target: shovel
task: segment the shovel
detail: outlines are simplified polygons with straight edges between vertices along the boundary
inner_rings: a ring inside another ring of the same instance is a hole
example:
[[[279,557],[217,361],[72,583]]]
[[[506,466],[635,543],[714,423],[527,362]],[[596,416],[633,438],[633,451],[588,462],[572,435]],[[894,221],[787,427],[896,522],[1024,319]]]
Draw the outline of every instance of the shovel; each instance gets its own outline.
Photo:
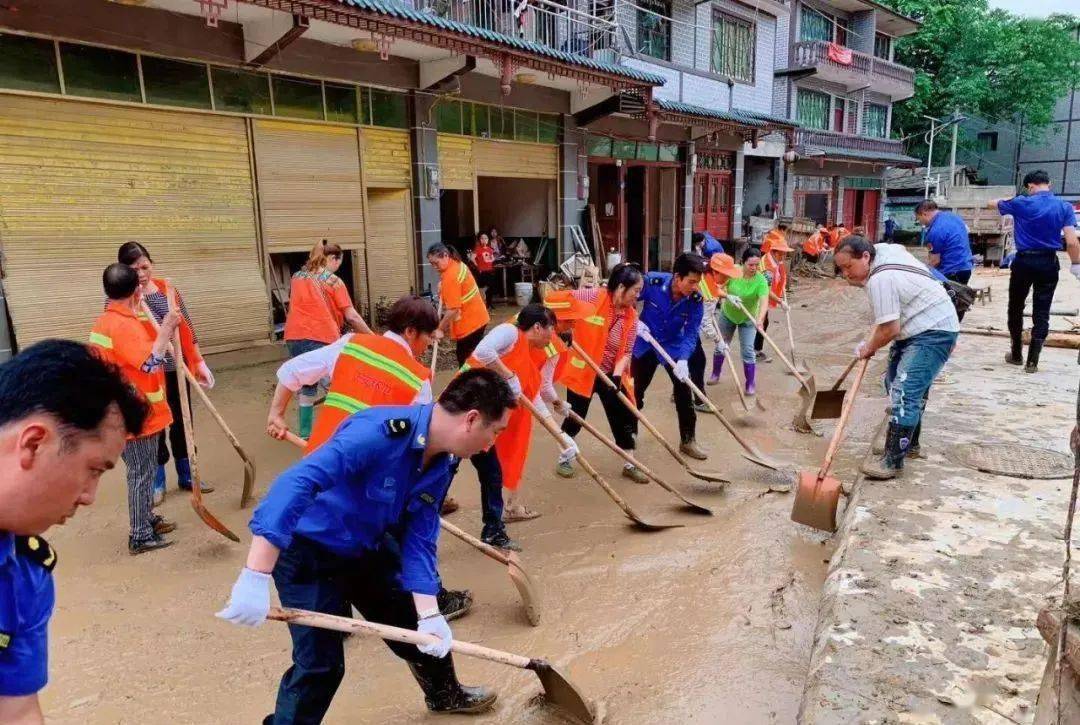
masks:
[[[811,419],[834,419],[840,416],[847,391],[838,389],[858,361],[857,357],[850,362],[834,385],[828,390],[818,392],[815,398],[811,415]]]
[[[787,311],[785,313],[785,320],[789,341],[789,345],[791,352],[791,361],[796,364],[796,354],[791,321],[790,307],[787,301],[787,291],[785,287],[783,298],[784,302],[788,307]],[[803,374],[807,374],[809,371],[805,369],[805,362],[804,364]]]
[[[744,450],[742,454],[744,458],[754,463],[773,470],[781,469],[781,464],[773,461],[766,456],[740,434],[715,405],[690,379],[685,382],[694,394],[702,400]],[[667,366],[674,369],[675,363],[663,347],[649,335],[646,339]]]
[[[685,497],[672,486],[660,478],[628,452],[623,450],[609,438],[604,435],[597,429],[572,410],[568,411],[568,416],[620,457],[640,470],[649,478],[682,501],[692,512],[710,515],[714,514],[712,510]]]
[[[656,524],[642,519],[579,452],[576,457],[577,461],[588,474],[623,511],[626,516],[633,521],[636,526],[647,531],[657,531],[669,528],[682,527],[684,524]],[[549,419],[541,415],[530,400],[518,395],[518,403],[523,404],[560,445],[565,445],[564,434]]]
[[[816,474],[810,471],[801,471],[791,514],[792,521],[828,532],[836,532],[835,518],[841,489],[841,481],[828,475],[835,454],[838,448],[858,390],[867,369],[869,360],[862,360],[844,406],[821,467]]]
[[[750,409],[743,391],[743,385],[735,368],[734,360],[729,360],[727,367],[729,370],[742,406],[745,411],[749,413]],[[715,318],[710,318],[713,328],[718,340],[723,341],[723,338],[716,322]],[[765,408],[758,397],[754,395],[755,405],[760,412],[767,412]],[[730,348],[728,351],[728,357],[730,357]]]
[[[506,565],[508,574],[519,594],[529,622],[534,626],[538,626],[540,622],[540,600],[537,590],[528,574],[523,568],[516,553],[511,551],[503,551],[487,544],[476,538],[444,519],[440,519],[441,526],[447,532],[473,547],[493,560]]]
[[[537,675],[544,691],[545,700],[572,718],[574,722],[589,724],[597,722],[593,706],[570,680],[547,661],[500,651],[455,639],[450,647],[452,652],[532,671]],[[303,610],[273,607],[269,612],[268,619],[299,625],[315,627],[349,633],[372,635],[387,640],[417,645],[438,643],[440,638],[414,631],[368,621]]]
[[[233,541],[239,543],[240,539],[206,508],[202,501],[201,480],[198,471],[197,458],[190,409],[190,402],[186,380],[189,373],[184,362],[178,329],[174,334],[171,346],[179,378],[178,385],[184,433],[192,473],[191,504],[198,516],[207,526]],[[174,290],[168,285],[168,302],[170,312],[177,309]],[[144,303],[144,309],[152,325],[158,330],[157,322]]]
[[[586,353],[577,342],[572,342],[571,346],[575,351],[594,372],[599,379],[615,392],[620,401],[637,419],[685,469],[690,475],[701,480],[718,483],[728,483],[729,481],[721,476],[693,468],[682,454],[668,442],[635,405]]]
[[[524,605],[527,617],[532,625],[537,626],[540,620],[539,611],[539,597],[530,577],[522,567],[515,552],[504,552],[473,537],[444,519],[440,518],[440,522],[443,529],[472,546],[487,556],[507,566],[510,578],[517,589]],[[303,450],[307,447],[307,441],[290,431],[285,431],[283,439]]]
[[[255,480],[256,471],[254,463],[240,444],[237,438],[210,399],[208,395],[202,388],[190,370],[185,367],[185,374],[204,405],[221,428],[244,463],[244,479],[240,503],[240,509],[246,508],[250,500]]]

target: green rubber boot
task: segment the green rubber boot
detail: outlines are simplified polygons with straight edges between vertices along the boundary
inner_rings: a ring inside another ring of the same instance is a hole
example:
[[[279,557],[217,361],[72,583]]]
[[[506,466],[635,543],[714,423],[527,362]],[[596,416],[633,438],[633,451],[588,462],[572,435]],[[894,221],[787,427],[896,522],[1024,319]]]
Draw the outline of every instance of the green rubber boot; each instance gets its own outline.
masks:
[[[299,428],[298,435],[305,440],[309,438],[311,433],[313,423],[314,411],[314,406],[299,406]]]

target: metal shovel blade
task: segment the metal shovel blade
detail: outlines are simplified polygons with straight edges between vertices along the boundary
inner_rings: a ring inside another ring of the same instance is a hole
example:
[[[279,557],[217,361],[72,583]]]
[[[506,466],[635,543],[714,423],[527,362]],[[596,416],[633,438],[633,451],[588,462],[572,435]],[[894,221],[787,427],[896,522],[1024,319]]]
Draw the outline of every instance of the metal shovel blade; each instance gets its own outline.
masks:
[[[713,473],[694,468],[688,465],[685,465],[685,470],[692,476],[700,480],[709,482],[725,484],[730,483],[730,480],[725,478],[717,473]]]
[[[835,520],[841,488],[840,480],[830,476],[819,477],[819,472],[802,471],[799,475],[799,481],[796,489],[791,516],[792,521],[831,533],[836,531]]]
[[[810,417],[815,420],[830,419],[834,419],[839,417],[842,409],[844,400],[847,394],[847,390],[833,390],[831,389],[818,392],[814,400],[812,411]]]
[[[578,722],[591,725],[597,720],[594,711],[589,702],[568,679],[546,660],[534,659],[529,663],[528,668],[536,673],[544,690],[545,699]]]
[[[196,480],[192,487],[193,493],[190,499],[192,507],[202,521],[210,528],[236,543],[240,542],[239,537],[229,529],[206,508],[201,499],[201,492],[197,493],[202,483]]]
[[[810,414],[816,397],[816,384],[813,376],[805,377],[806,385],[801,387],[798,392],[800,399],[800,407],[796,412],[793,419],[793,425],[798,432],[807,433],[813,433],[815,432],[808,418]]]
[[[525,569],[521,566],[515,552],[508,552],[508,575],[518,592],[527,617],[531,625],[538,626],[540,622],[540,615],[541,607],[537,591]]]

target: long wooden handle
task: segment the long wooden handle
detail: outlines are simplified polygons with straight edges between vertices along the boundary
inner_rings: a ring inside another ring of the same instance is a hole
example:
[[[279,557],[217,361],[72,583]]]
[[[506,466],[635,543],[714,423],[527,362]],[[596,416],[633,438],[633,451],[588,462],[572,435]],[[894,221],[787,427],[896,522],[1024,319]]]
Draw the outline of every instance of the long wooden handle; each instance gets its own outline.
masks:
[[[731,360],[729,365],[727,366],[730,372],[732,378],[735,383],[736,390],[742,406],[749,413],[749,408],[743,390],[742,382],[738,376],[734,360]],[[718,340],[727,346],[727,341],[724,341],[720,330],[715,318],[710,314],[710,321]]]
[[[193,425],[191,418],[189,392],[186,383],[187,368],[184,360],[178,325],[173,333],[171,346],[178,374],[178,388],[184,433],[192,476],[192,501],[201,505],[202,493],[194,438]],[[175,289],[166,283],[166,289],[169,312],[177,311]],[[156,322],[151,314],[150,319]]]
[[[594,426],[571,409],[567,415],[608,448],[625,461],[633,465],[642,471],[646,476],[664,486],[664,483],[656,475],[630,453],[622,449],[612,440],[606,436]]]
[[[416,645],[437,644],[441,640],[433,635],[422,634],[416,631],[373,622],[305,610],[272,607],[268,615],[268,619],[302,625],[345,632],[373,635],[383,639]],[[522,669],[528,669],[533,660],[524,656],[492,649],[454,639],[450,650],[456,653],[495,662]]]
[[[853,358],[851,362],[847,366],[831,389],[833,391],[838,390],[840,386],[855,366],[859,361],[859,358]]]
[[[435,378],[438,359],[438,354],[440,339],[436,338],[432,347],[432,354],[430,368],[431,374],[433,378]],[[440,296],[438,301],[437,310],[437,316],[441,324],[443,304]]]
[[[783,294],[783,299],[784,303],[787,308],[785,311],[785,321],[788,335],[792,361],[794,361],[796,356],[791,320],[790,307],[787,300],[787,291],[786,285]]]
[[[671,455],[685,467],[689,465],[681,453],[665,439],[659,431],[635,405],[631,402],[614,382],[585,352],[576,341],[572,341],[571,346],[576,352],[605,384],[615,392],[618,398],[637,419],[665,448]]]
[[[799,372],[795,365],[789,360],[778,346],[768,335],[755,316],[750,314],[739,298],[731,297],[733,304],[743,312],[750,320],[758,331],[782,361],[789,369],[802,386],[808,387],[808,382]]]
[[[283,439],[302,449],[306,448],[308,443],[307,441],[294,433],[286,429]]]
[[[214,405],[208,395],[190,369],[185,367],[184,371],[186,378],[191,384],[202,402],[230,441],[234,448],[243,455],[246,461],[247,457],[239,441],[226,422],[223,417]]]
[[[859,366],[855,379],[845,398],[840,417],[826,453],[822,466],[818,474],[818,480],[822,480],[828,473],[831,467],[833,458],[841,442],[843,431],[850,416],[850,413],[854,406],[855,397],[864,377],[869,363],[869,359],[864,359]]]

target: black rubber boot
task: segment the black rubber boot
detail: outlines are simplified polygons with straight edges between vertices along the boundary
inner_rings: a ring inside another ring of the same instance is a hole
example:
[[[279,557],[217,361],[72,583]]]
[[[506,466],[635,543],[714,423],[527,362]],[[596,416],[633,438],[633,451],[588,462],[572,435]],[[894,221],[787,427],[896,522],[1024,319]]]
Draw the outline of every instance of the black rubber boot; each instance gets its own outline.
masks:
[[[885,449],[881,458],[863,464],[860,469],[867,478],[875,480],[888,480],[894,478],[900,474],[902,470],[905,456],[914,432],[914,428],[909,426],[901,426],[891,421],[888,426]]]
[[[911,435],[909,444],[905,453],[906,458],[911,459],[917,459],[921,458],[920,436],[921,434],[921,420],[920,423],[916,425]]]
[[[473,598],[469,590],[449,590],[442,588],[437,595],[437,601],[440,611],[445,619],[448,621],[461,617],[469,611],[473,603]]]
[[[1011,346],[1010,351],[1005,358],[1006,363],[1018,366],[1024,364],[1023,355],[1023,345],[1021,335],[1013,335],[1011,338]]]
[[[426,705],[430,711],[438,713],[478,713],[486,711],[492,707],[497,697],[495,693],[487,688],[463,686],[457,681],[452,656],[436,659],[430,659],[422,663],[408,663],[410,671],[424,692]]]
[[[1029,344],[1027,361],[1024,370],[1027,373],[1033,373],[1037,372],[1039,359],[1044,344],[1044,340],[1033,340]]]

